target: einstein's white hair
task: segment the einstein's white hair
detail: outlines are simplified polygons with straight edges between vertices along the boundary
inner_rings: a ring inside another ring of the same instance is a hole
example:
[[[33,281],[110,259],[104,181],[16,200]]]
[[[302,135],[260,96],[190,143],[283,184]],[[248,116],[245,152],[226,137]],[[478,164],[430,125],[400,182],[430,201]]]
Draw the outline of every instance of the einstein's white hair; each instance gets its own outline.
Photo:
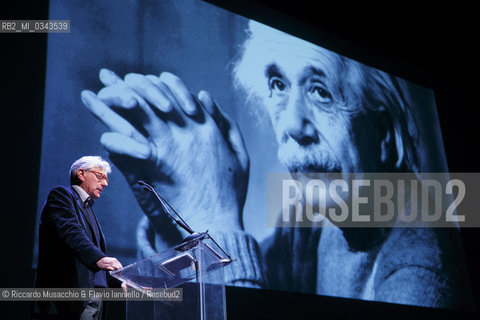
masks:
[[[234,64],[233,76],[235,85],[244,89],[247,94],[249,104],[262,103],[261,98],[268,96],[265,78],[265,66],[272,62],[275,56],[288,54],[289,58],[302,57],[307,57],[313,61],[328,59],[330,63],[336,63],[341,79],[337,79],[342,90],[350,90],[351,96],[356,99],[355,104],[359,110],[351,110],[353,116],[356,112],[379,111],[385,111],[390,116],[396,151],[395,167],[400,171],[418,172],[419,166],[416,145],[418,141],[418,128],[412,115],[410,99],[406,81],[374,68],[370,67],[304,40],[252,20],[250,19],[247,32],[248,36]],[[256,116],[261,115],[258,110]]]

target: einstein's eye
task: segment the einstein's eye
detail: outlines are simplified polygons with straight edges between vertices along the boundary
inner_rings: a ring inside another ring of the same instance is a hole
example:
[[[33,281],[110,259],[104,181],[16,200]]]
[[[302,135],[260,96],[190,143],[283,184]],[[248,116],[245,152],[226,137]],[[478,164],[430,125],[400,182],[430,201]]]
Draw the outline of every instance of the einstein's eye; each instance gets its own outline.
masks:
[[[322,86],[318,84],[313,84],[310,90],[311,95],[314,100],[323,104],[328,104],[332,102],[332,97],[330,93]]]
[[[276,77],[271,77],[268,82],[270,91],[272,92],[274,91],[278,93],[285,91],[287,86],[286,85],[280,78]]]

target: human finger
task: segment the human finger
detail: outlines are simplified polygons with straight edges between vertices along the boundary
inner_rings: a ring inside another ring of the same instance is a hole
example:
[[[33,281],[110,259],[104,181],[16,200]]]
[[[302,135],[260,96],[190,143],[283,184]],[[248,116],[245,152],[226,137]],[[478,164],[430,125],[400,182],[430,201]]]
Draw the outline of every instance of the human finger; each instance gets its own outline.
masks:
[[[138,103],[146,113],[149,114],[149,109],[141,96],[139,96],[135,90],[125,83],[126,82],[112,71],[104,68],[100,70],[99,78],[106,87],[99,91],[99,96],[107,105],[112,106],[118,106],[130,109],[135,107]],[[164,107],[168,110],[168,106]]]
[[[161,81],[159,76],[157,76],[149,74],[145,76],[156,85],[169,100],[172,104],[172,108],[180,111],[182,109],[181,108],[179,104],[175,97],[167,85]]]
[[[137,94],[127,85],[123,81],[115,83],[116,84],[102,88],[97,95],[102,102],[108,106],[112,106],[121,107],[127,109],[132,109],[138,105],[138,101],[136,97]]]
[[[120,81],[122,81],[122,79],[112,71],[108,69],[104,68],[101,68],[99,72],[99,78],[102,83],[106,86],[110,86],[115,84]]]
[[[141,143],[136,140],[116,132],[107,132],[102,135],[100,140],[101,144],[105,147],[108,152],[124,155],[143,160],[151,158],[154,151],[152,147],[150,142]]]
[[[90,112],[100,120],[108,127],[113,131],[117,132],[121,134],[132,138],[138,141],[143,143],[147,143],[147,139],[135,128],[126,120],[113,111],[106,105],[92,92],[88,90],[81,91],[81,98],[84,104]]]
[[[151,81],[156,85],[159,85],[161,81],[160,80],[158,76],[152,74],[148,74],[144,76],[149,79]]]
[[[225,128],[225,120],[223,115],[219,109],[212,96],[207,92],[203,90],[199,92],[197,96],[199,100],[200,101],[207,112],[213,119],[221,131],[223,132],[229,128]]]
[[[172,109],[172,103],[159,88],[157,85],[144,75],[134,73],[130,73],[125,76],[125,83],[132,87],[141,97],[161,111],[164,112],[170,112]]]
[[[196,102],[193,96],[184,84],[182,80],[178,77],[171,73],[167,72],[163,72],[160,76],[160,81],[164,83],[169,89],[182,109],[185,113],[191,116],[195,115],[198,111],[198,107]]]
[[[204,91],[199,91],[198,98],[202,103],[205,109],[215,122],[235,153],[236,153],[237,157],[244,168],[248,167],[249,160],[248,155],[244,141],[238,126],[233,119],[228,116],[213,99],[213,98],[208,92]]]
[[[230,128],[228,132],[229,140],[234,151],[235,152],[240,163],[245,170],[249,167],[249,158],[248,154],[243,137],[237,124],[232,120],[226,118],[229,123],[229,128]]]
[[[115,258],[114,259],[112,263],[113,268],[116,270],[121,269],[123,267],[119,260]]]
[[[129,84],[125,81],[119,80],[113,85],[102,89],[98,95],[101,99],[101,101],[110,106],[122,107],[126,109],[132,109],[138,106],[140,110],[130,113],[127,119],[135,126],[135,124],[140,125],[150,133],[153,134],[152,130],[154,131],[158,130],[162,131],[167,127],[166,123],[153,111],[151,106],[143,96],[139,93]],[[131,78],[135,75],[140,79],[145,78],[143,75],[135,74],[130,74],[125,77],[128,78],[133,82],[142,80]],[[151,82],[150,85],[155,86]],[[141,84],[137,84],[139,87]]]

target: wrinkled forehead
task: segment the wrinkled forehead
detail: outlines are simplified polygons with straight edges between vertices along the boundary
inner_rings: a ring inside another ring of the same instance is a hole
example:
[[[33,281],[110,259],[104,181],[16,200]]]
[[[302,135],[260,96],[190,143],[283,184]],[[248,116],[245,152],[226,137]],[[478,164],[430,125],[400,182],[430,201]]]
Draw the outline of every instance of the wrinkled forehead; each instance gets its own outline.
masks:
[[[320,70],[329,78],[333,80],[341,78],[344,74],[345,68],[344,64],[345,60],[340,55],[321,47],[306,41],[257,22],[251,21],[249,25],[251,33],[251,41],[250,45],[257,48],[255,58],[265,66],[274,64],[288,70],[300,72],[300,70],[314,68]]]

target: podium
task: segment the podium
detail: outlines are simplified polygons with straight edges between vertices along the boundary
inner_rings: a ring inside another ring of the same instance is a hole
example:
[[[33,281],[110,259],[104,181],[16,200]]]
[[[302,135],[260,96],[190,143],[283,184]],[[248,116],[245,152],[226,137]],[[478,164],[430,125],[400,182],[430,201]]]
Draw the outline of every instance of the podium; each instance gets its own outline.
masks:
[[[176,295],[181,291],[181,299],[172,301],[168,299],[148,299],[151,301],[126,300],[126,320],[139,319],[184,319],[207,320],[226,319],[225,289],[223,267],[233,261],[222,256],[223,251],[207,233],[200,233],[190,240],[181,243],[171,248],[112,272],[111,275],[125,283],[130,287],[145,295],[151,294],[152,290],[167,289],[176,289],[167,291]]]

